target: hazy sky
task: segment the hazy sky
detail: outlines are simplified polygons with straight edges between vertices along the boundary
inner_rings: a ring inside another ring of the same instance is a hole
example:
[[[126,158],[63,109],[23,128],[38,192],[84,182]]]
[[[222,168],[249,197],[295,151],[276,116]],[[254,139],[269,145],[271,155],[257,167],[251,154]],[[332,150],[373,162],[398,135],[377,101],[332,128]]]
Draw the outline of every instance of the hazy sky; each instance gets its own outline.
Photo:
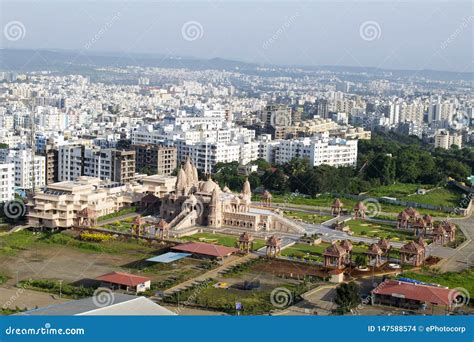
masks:
[[[473,29],[474,17],[472,1],[316,1],[310,2],[290,1],[186,1],[108,1],[104,0],[88,1],[22,1],[1,0],[0,14],[2,34],[1,46],[13,48],[41,48],[86,49],[90,51],[142,52],[211,58],[220,57],[262,63],[302,65],[346,65],[391,68],[473,71]]]

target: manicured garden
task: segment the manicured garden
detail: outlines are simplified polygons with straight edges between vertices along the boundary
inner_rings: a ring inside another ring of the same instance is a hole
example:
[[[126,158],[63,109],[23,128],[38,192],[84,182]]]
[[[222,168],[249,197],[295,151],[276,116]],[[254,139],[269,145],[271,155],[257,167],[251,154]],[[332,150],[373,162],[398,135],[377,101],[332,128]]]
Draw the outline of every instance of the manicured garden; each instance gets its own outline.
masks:
[[[327,221],[333,218],[333,216],[327,215],[321,215],[298,211],[286,211],[286,210],[283,212],[285,216],[291,219],[297,220],[301,220],[304,222],[312,224],[319,224],[323,222]]]
[[[110,219],[137,212],[138,208],[136,207],[127,207],[129,208],[124,208],[116,212],[102,216],[98,218],[98,222]]]
[[[406,231],[398,229],[394,226],[386,224],[375,222],[371,222],[364,220],[357,220],[351,219],[344,224],[348,225],[353,232],[355,236],[361,236],[375,238],[387,238],[393,241],[401,241],[399,242],[407,241],[411,237],[413,237],[413,231]]]
[[[286,248],[282,250],[281,255],[303,260],[309,260],[321,262],[323,261],[323,253],[331,244],[326,242],[322,242],[321,244],[315,245],[304,244],[298,243]],[[369,247],[364,244],[354,244],[352,252],[353,256],[365,253]]]
[[[230,247],[238,247],[237,241],[238,243],[238,236],[220,234],[206,233],[199,233],[189,236],[183,237],[184,240],[191,241],[197,241],[207,243],[217,244]],[[257,250],[265,246],[265,241],[261,239],[253,239],[253,250]]]
[[[237,302],[242,303],[242,310],[239,312],[243,315],[256,315],[267,314],[271,311],[281,309],[281,307],[275,307],[270,300],[271,294],[274,289],[258,288],[251,290],[243,290],[232,287],[226,289],[213,287],[218,281],[210,279],[204,283],[196,285],[174,294],[165,298],[166,302],[177,304],[183,304],[200,307],[210,310],[214,310],[231,314],[237,314],[235,307]],[[291,305],[292,303],[300,300],[300,295],[314,286],[314,284],[303,282],[297,285],[291,284],[282,284],[274,288],[286,288],[288,291],[288,304]],[[289,300],[291,295],[293,301]],[[287,292],[283,292],[285,296]]]

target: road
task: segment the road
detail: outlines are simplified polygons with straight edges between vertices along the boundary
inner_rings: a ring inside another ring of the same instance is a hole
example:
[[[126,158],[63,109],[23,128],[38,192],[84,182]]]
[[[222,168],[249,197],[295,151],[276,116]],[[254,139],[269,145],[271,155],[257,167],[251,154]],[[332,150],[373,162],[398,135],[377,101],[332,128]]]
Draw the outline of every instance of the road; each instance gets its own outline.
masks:
[[[461,218],[451,219],[449,220],[458,225],[466,237],[466,241],[456,249],[456,251],[448,258],[443,262],[440,268],[441,272],[446,272],[450,271],[454,272],[458,272],[474,266],[474,244],[473,240],[474,236],[474,215],[471,214],[468,218]]]

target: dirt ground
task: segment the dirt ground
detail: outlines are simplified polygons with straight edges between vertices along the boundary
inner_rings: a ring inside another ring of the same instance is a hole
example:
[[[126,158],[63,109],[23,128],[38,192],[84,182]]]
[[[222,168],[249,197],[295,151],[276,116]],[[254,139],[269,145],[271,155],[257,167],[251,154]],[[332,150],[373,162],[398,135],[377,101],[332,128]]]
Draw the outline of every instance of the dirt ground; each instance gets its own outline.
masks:
[[[66,302],[70,300],[58,297],[48,293],[34,291],[13,287],[8,288],[2,287],[0,289],[0,307],[5,308],[14,309],[18,307],[22,309],[26,308],[31,310],[37,307],[41,307],[58,304]]]
[[[188,274],[201,272],[199,267],[203,261],[189,259],[181,261],[172,265],[166,265],[160,268],[152,268],[142,271],[144,260],[149,254],[149,249],[143,252],[136,251],[125,253],[108,253],[87,251],[62,245],[50,245],[25,249],[13,256],[2,257],[0,261],[0,272],[11,278],[3,285],[12,286],[18,281],[30,279],[59,279],[69,282],[87,281],[87,279],[93,279],[103,274],[115,271],[137,274],[151,278],[153,282],[164,280],[171,276],[175,276],[182,272]],[[147,266],[154,266],[148,262]]]
[[[264,263],[256,265],[253,270],[257,272],[262,272],[280,276],[283,275],[286,277],[295,277],[293,278],[308,276],[315,276],[323,278],[327,277],[327,273],[319,270],[315,267],[311,265],[307,265],[300,263],[293,262],[282,260],[270,260]]]

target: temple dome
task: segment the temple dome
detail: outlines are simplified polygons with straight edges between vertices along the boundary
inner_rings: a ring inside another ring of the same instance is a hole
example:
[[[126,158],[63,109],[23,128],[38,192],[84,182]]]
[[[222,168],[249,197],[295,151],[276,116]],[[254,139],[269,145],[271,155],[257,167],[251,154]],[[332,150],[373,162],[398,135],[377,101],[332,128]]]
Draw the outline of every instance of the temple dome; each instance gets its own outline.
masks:
[[[212,193],[214,190],[215,189],[219,187],[210,177],[209,179],[201,184],[200,189],[201,192]]]

